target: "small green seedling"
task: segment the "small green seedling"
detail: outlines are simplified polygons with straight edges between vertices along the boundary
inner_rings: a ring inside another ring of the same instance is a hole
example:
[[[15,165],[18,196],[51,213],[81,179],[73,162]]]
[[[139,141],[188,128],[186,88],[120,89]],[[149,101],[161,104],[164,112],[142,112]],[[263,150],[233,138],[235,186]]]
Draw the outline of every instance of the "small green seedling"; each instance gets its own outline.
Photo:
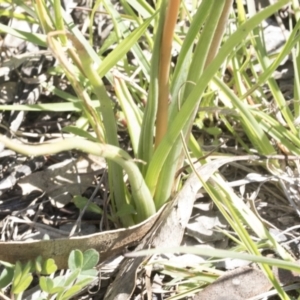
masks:
[[[99,255],[97,251],[91,248],[83,253],[79,250],[74,250],[69,254],[68,265],[69,269],[65,275],[53,276],[57,269],[54,259],[43,260],[41,256],[37,257],[34,262],[30,261],[24,264],[18,261],[15,265],[1,261],[0,263],[4,268],[0,275],[0,289],[2,290],[11,286],[10,294],[12,299],[22,299],[23,294],[33,282],[33,274],[35,273],[39,278],[39,284],[41,292],[41,299],[51,299],[54,295],[56,300],[65,300],[69,299],[86,287],[89,284],[97,278],[98,271],[95,268],[99,260]]]
[[[83,253],[79,250],[74,250],[70,253],[68,261],[68,265],[70,272],[62,276],[58,276],[53,279],[48,277],[40,276],[40,287],[43,292],[48,294],[48,297],[52,296],[57,294],[56,299],[59,300],[65,300],[69,299],[80,291],[89,284],[96,279],[98,272],[94,268],[97,264],[99,260],[99,255],[97,251],[93,249],[89,249]]]

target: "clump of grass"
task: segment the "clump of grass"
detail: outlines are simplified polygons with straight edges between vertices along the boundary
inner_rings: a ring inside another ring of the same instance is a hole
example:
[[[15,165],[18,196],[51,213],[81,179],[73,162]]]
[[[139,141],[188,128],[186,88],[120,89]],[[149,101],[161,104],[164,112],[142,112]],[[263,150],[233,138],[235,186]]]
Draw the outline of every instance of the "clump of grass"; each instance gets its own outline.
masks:
[[[294,125],[299,116],[299,102],[294,101],[292,109],[288,106],[272,75],[285,56],[292,52],[295,68],[295,97],[299,97],[299,75],[298,64],[299,56],[295,50],[299,41],[298,37],[299,21],[294,27],[284,47],[273,61],[269,59],[262,42],[261,22],[290,1],[282,0],[256,13],[248,5],[249,15],[247,19],[242,1],[237,1],[237,10],[232,12],[232,0],[220,1],[203,0],[199,5],[195,2],[193,16],[186,8],[184,1],[160,0],[154,9],[145,1],[121,1],[125,12],[122,16],[108,1],[96,1],[89,17],[93,18],[100,3],[107,12],[115,26],[111,36],[115,48],[105,57],[100,56],[107,49],[100,49],[99,54],[93,50],[92,38],[86,40],[62,9],[58,0],[53,1],[54,15],[47,6],[48,2],[34,1],[33,7],[29,8],[22,3],[18,3],[32,19],[37,21],[43,30],[42,34],[25,33],[0,24],[0,30],[50,49],[76,93],[76,100],[60,104],[47,104],[32,106],[1,106],[0,109],[12,110],[21,109],[57,109],[81,112],[81,116],[89,125],[94,136],[85,132],[85,128],[79,126],[71,131],[86,139],[85,143],[76,137],[49,145],[21,146],[0,135],[0,141],[8,147],[26,155],[44,155],[72,149],[76,149],[105,157],[108,161],[109,183],[113,206],[124,226],[129,226],[148,218],[164,205],[181,186],[180,176],[175,173],[184,165],[186,157],[198,158],[206,155],[191,132],[196,117],[199,124],[207,117],[211,118],[208,111],[231,111],[232,115],[220,113],[220,118],[239,143],[240,150],[247,153],[255,152],[264,156],[275,155],[278,144],[289,153],[295,155],[300,155],[299,129]],[[205,188],[238,236],[237,240],[248,252],[260,256],[258,245],[252,241],[246,228],[251,228],[260,239],[267,239],[269,247],[275,249],[284,260],[293,260],[273,238],[260,220],[228,186],[225,179],[216,174],[209,183],[202,182]],[[115,95],[127,125],[133,156],[121,149],[118,138],[118,131],[113,102],[103,83],[103,76],[114,87]],[[277,120],[275,113],[271,114],[265,111],[266,100],[261,88],[262,83],[268,85],[277,108],[285,121],[284,125]],[[264,261],[260,264],[283,300],[288,298]],[[249,53],[250,46],[254,51],[262,74],[255,74],[254,62]],[[190,25],[181,32],[177,22],[186,15],[189,19]],[[232,125],[232,120],[241,127],[248,141],[243,141]],[[130,51],[139,67],[138,71],[134,71],[127,55]],[[227,66],[231,73],[230,88],[223,79]],[[175,66],[171,64],[171,48],[178,50]],[[279,169],[279,162],[273,158],[269,163],[275,171]],[[128,174],[130,186],[124,181],[123,170]],[[145,52],[145,47],[151,56],[150,62]],[[188,143],[188,150],[184,151],[184,144]],[[53,92],[62,95],[61,91],[55,90]],[[253,71],[250,78],[248,70]],[[146,96],[146,103],[141,101]],[[200,161],[205,164],[205,158]]]

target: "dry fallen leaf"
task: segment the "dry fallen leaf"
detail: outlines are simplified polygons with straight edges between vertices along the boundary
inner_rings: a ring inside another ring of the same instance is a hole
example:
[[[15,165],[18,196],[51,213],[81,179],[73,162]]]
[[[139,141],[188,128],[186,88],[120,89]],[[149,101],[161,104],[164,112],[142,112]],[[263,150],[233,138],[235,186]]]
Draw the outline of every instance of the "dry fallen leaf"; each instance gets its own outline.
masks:
[[[125,228],[92,234],[84,236],[62,238],[50,240],[20,241],[8,242],[0,242],[0,260],[12,263],[19,261],[25,262],[29,260],[33,260],[40,255],[45,258],[53,258],[59,269],[67,268],[69,253],[76,248],[83,252],[89,249],[94,249],[99,252],[101,262],[107,259],[122,253],[125,249],[127,247],[134,245],[138,241],[143,238],[157,220],[163,210],[157,211],[157,213],[140,224],[124,229]]]
[[[201,243],[205,243],[217,241],[224,239],[224,234],[215,228],[226,228],[227,224],[226,220],[220,212],[216,211],[209,211],[207,212],[202,212],[190,219],[189,223],[187,225],[186,230],[186,234],[192,237]]]
[[[211,300],[243,300],[248,299],[269,291],[272,286],[270,282],[261,270],[256,269],[246,266],[245,266],[225,273],[214,282],[204,289],[195,295],[194,300],[210,299]],[[279,269],[274,267],[273,272],[278,281],[283,285],[299,282],[299,275],[287,270]]]
[[[269,290],[272,286],[269,280],[265,276],[263,272],[249,267],[243,267],[227,272],[195,296],[194,300],[210,299],[211,300],[244,300],[253,297]]]

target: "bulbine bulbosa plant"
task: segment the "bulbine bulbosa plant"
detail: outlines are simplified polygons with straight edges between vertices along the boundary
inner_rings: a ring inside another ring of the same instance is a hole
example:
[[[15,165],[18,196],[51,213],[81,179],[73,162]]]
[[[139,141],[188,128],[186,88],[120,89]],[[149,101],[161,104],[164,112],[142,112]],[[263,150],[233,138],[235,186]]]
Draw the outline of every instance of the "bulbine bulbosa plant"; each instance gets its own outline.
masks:
[[[175,0],[166,0],[156,1],[156,8],[151,7],[145,0],[120,0],[125,12],[121,15],[108,0],[98,0],[90,11],[91,24],[99,4],[103,6],[115,25],[112,51],[105,57],[100,56],[106,49],[100,49],[99,53],[94,51],[92,37],[88,40],[82,34],[62,8],[60,1],[34,0],[30,8],[21,2],[17,3],[39,24],[43,34],[22,33],[22,29],[16,30],[0,24],[0,31],[12,34],[49,49],[59,64],[60,72],[64,73],[76,94],[76,100],[59,105],[51,104],[17,107],[1,106],[0,109],[37,109],[46,110],[53,106],[58,110],[81,111],[81,117],[89,123],[91,130],[89,135],[79,121],[75,132],[78,136],[49,144],[21,145],[1,135],[0,140],[5,146],[25,155],[34,156],[50,154],[72,149],[76,149],[107,158],[110,190],[113,205],[124,226],[129,226],[144,220],[152,215],[169,200],[180,185],[180,176],[176,176],[176,172],[183,166],[184,160],[183,144],[185,140],[190,147],[191,155],[199,158],[204,154],[191,133],[191,129],[199,106],[207,106],[214,102],[212,86],[217,86],[219,90],[225,90],[221,78],[231,55],[243,47],[247,37],[262,21],[289,1],[281,0],[254,15],[250,19],[238,22],[235,31],[229,31],[228,20],[232,11],[233,0],[216,1],[202,0],[195,4],[193,16],[188,12],[185,1]],[[120,148],[113,102],[103,82],[104,77],[113,86],[120,111],[125,119],[132,148],[133,157]],[[190,24],[182,36],[179,21],[184,16],[188,16]],[[138,71],[130,67],[127,52],[132,54],[139,67]],[[177,49],[176,65],[171,63],[172,49]],[[267,143],[261,151],[269,155],[273,150]],[[237,1],[238,9],[242,7],[242,1]],[[128,177],[128,182],[124,180],[124,170]],[[255,138],[255,133],[251,133],[250,138]],[[146,52],[145,48],[150,55],[150,62]],[[53,93],[60,92],[54,89]],[[53,10],[48,8],[53,5]]]

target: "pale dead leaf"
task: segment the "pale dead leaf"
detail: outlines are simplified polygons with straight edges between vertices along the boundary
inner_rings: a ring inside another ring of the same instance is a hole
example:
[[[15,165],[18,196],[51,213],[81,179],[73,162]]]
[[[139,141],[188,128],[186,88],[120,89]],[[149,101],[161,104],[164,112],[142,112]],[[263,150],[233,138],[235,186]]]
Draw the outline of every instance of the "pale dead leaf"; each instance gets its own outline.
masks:
[[[224,234],[215,228],[227,228],[227,223],[225,219],[220,212],[216,211],[210,211],[208,212],[201,212],[203,213],[192,218],[186,228],[186,234],[194,238],[201,243],[211,242],[221,240],[224,238]]]
[[[243,267],[227,272],[216,280],[203,290],[195,295],[194,300],[210,299],[211,300],[244,300],[255,296],[265,292],[269,290],[272,285],[268,279],[267,279],[262,271],[258,270],[248,267]]]
[[[211,300],[245,300],[262,294],[270,290],[272,286],[271,282],[267,278],[261,270],[260,270],[245,266],[225,273],[203,290],[195,295],[194,300],[210,299]],[[278,281],[283,285],[295,282],[299,282],[299,276],[288,270],[279,269],[274,267],[273,269],[273,273]]]
[[[95,175],[105,164],[104,159],[97,164],[87,158],[81,157],[75,161],[68,160],[51,166],[45,170],[33,173],[19,180],[18,184],[21,188],[23,192],[23,196],[37,190],[47,193],[53,205],[61,208],[71,201],[74,195],[80,195],[92,184]]]
[[[232,258],[226,258],[226,259],[221,261],[216,264],[217,268],[228,270],[232,270],[241,267],[248,266],[251,262],[240,259]]]

